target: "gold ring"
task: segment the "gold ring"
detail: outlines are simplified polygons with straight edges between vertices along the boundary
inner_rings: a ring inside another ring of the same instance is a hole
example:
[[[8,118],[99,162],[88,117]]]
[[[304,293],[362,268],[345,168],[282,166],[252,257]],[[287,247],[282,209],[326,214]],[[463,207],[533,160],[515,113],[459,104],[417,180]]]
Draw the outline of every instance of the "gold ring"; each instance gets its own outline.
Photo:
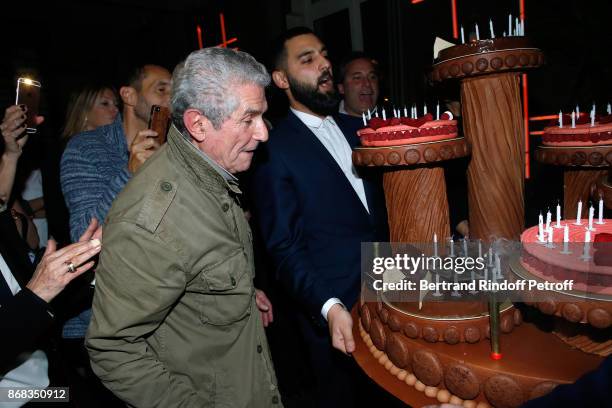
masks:
[[[69,262],[63,262],[66,264],[69,273],[73,273],[76,272],[76,268],[74,264],[75,263]]]

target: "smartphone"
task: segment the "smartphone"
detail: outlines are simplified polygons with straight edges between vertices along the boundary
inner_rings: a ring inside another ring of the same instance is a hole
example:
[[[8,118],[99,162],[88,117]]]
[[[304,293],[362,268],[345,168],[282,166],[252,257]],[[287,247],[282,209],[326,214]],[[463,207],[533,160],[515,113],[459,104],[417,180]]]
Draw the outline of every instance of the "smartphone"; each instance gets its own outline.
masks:
[[[165,143],[169,125],[170,119],[170,112],[168,108],[156,105],[152,105],[149,121],[148,128],[153,130],[157,132],[159,139],[160,144]]]
[[[26,133],[31,134],[36,133],[36,116],[38,115],[41,83],[37,81],[27,78],[18,78],[17,83],[16,96],[16,100],[15,104],[18,105],[24,104],[27,106],[26,119]]]

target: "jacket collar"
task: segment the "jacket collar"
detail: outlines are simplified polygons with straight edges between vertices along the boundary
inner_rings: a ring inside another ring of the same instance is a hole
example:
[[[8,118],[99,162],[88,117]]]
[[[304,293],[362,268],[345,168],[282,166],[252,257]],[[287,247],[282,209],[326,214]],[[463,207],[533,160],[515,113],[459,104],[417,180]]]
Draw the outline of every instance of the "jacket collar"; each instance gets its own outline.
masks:
[[[207,189],[219,192],[224,190],[228,190],[236,194],[241,194],[238,184],[238,179],[222,168],[199,150],[172,124],[168,135],[167,142],[170,153],[185,170],[189,177],[199,185]]]

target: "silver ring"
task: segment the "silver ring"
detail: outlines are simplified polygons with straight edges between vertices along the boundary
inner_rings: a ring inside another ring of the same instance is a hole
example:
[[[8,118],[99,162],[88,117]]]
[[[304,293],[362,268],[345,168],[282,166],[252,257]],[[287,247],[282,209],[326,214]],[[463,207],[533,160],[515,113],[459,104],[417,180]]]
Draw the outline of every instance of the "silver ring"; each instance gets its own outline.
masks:
[[[75,263],[69,262],[64,262],[66,265],[68,269],[68,273],[72,273],[76,272],[76,268],[74,264]]]

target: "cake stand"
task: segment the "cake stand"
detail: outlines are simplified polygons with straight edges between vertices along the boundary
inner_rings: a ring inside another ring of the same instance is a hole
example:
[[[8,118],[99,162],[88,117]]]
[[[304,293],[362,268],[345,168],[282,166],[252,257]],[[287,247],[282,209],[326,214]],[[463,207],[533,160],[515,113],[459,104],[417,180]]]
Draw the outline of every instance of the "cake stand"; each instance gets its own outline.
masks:
[[[439,141],[388,147],[358,147],[353,150],[353,163],[357,166],[384,167],[386,171],[383,176],[384,187],[388,216],[391,242],[423,243],[432,241],[434,233],[439,237],[450,237],[449,213],[443,164],[446,160],[468,156],[470,149],[464,137]]]
[[[435,82],[456,78],[460,80],[464,134],[472,148],[472,157],[467,172],[470,237],[490,241],[497,238],[518,239],[524,228],[524,159],[525,155],[523,118],[520,85],[520,71],[538,67],[544,63],[544,57],[540,50],[529,46],[525,37],[491,40],[452,47],[439,53],[441,60],[432,67],[431,79]]]
[[[596,189],[596,185],[600,182],[602,177],[607,178],[610,165],[612,161],[612,145],[598,145],[587,147],[563,147],[541,146],[536,149],[536,160],[545,164],[560,166],[564,167],[564,218],[568,219],[576,217],[577,207],[578,202],[588,203]],[[606,206],[612,209],[612,191],[607,192],[608,188],[602,185],[600,189],[602,197],[608,197]],[[597,201],[600,195],[592,198]]]

